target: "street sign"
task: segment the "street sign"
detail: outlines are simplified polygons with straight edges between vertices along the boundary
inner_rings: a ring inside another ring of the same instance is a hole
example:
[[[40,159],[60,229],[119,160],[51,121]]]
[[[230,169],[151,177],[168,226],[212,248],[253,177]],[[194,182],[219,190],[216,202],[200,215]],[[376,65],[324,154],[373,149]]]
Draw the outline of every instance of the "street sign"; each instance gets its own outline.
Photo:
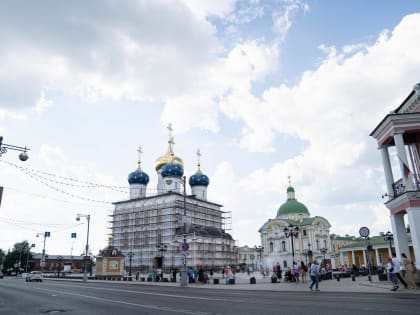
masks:
[[[46,231],[45,233],[45,237],[50,237],[50,232]]]
[[[31,244],[31,247],[34,248],[35,248],[36,245],[35,244]]]
[[[182,250],[185,252],[189,250],[189,244],[187,243],[183,243],[182,246]]]
[[[71,233],[71,238],[76,238],[76,233]]]
[[[359,233],[361,237],[365,238],[369,236],[370,232],[368,228],[366,227],[362,227],[359,229]]]

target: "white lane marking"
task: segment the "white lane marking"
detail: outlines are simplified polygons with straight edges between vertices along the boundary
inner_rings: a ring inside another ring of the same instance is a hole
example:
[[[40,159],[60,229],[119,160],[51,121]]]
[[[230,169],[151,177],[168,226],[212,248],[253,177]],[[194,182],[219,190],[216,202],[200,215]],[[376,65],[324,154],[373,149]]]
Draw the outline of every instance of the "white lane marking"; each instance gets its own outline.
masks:
[[[127,305],[140,307],[144,308],[160,310],[164,310],[172,312],[186,314],[199,315],[203,315],[203,312],[196,312],[183,309],[184,310],[171,309],[167,307],[161,307],[154,305],[149,305],[133,303],[124,301],[101,298],[93,296],[63,291],[52,290],[43,288],[38,288],[39,290],[46,291],[53,291],[57,293],[65,294],[82,297],[85,298],[89,298],[95,300],[118,303]]]
[[[94,286],[74,285],[58,284],[54,284],[58,286],[71,287],[77,287],[91,289],[95,289],[107,291],[114,291],[127,293],[131,293],[149,295],[168,297],[180,298],[184,298],[189,300],[194,299],[200,300],[221,301],[231,301],[231,299],[223,298],[218,298],[200,297],[196,297],[180,295],[170,294],[159,293],[140,291],[125,290],[121,289],[107,288],[98,287]],[[248,302],[244,300],[239,300],[235,299],[235,302]]]

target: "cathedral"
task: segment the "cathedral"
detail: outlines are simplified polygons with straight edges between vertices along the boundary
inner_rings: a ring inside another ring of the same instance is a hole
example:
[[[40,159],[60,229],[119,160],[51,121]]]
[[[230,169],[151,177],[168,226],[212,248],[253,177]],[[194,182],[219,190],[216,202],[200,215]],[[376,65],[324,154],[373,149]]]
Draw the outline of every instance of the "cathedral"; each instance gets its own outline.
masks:
[[[209,177],[201,171],[199,149],[197,153],[197,170],[188,180],[184,174],[184,164],[182,159],[174,155],[174,142],[171,125],[168,125],[169,133],[168,148],[166,154],[158,158],[155,163],[155,168],[157,179],[157,193],[150,194],[147,188],[149,181],[149,176],[141,167],[141,147],[139,151],[138,168],[128,175],[128,183],[130,188],[129,199],[115,202],[115,208],[112,215],[110,243],[125,255],[125,265],[130,273],[139,271],[144,272],[159,268],[166,270],[179,269],[184,266],[202,266],[207,269],[214,269],[234,263],[235,259],[234,245],[235,241],[230,234],[226,232],[225,227],[227,212],[221,210],[222,205],[207,200],[207,188],[210,182]],[[187,194],[187,184],[189,184],[191,193]]]
[[[334,264],[334,260],[330,260],[331,249],[330,230],[331,224],[324,218],[319,216],[311,217],[308,208],[302,203],[296,200],[294,188],[290,184],[290,177],[287,191],[287,200],[278,209],[276,217],[267,221],[259,230],[261,241],[260,266],[270,268],[278,263],[283,268],[292,267],[294,262],[299,263],[302,261],[307,264],[313,260],[324,261],[330,264]]]

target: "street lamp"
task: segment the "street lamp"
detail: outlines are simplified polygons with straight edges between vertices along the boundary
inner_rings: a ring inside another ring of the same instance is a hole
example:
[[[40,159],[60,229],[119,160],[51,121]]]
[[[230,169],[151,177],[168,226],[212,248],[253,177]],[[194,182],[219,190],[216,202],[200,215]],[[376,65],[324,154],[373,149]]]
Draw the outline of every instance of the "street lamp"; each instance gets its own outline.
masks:
[[[384,239],[385,241],[389,241],[389,247],[391,253],[392,251],[392,247],[393,235],[390,231],[386,231],[388,232],[384,233]]]
[[[189,250],[189,246],[187,243],[187,225],[186,218],[187,220],[186,201],[186,176],[182,176],[183,192],[183,242],[182,246],[183,256],[183,268],[180,281],[180,285],[183,287],[187,286],[188,279],[187,278],[187,253],[185,253]]]
[[[46,238],[49,237],[50,237],[50,232],[46,231],[43,235],[44,239],[43,244],[42,256],[40,264],[41,268],[41,272],[45,271],[44,270],[45,264],[46,264],[45,259],[45,252]],[[37,233],[36,237],[38,237],[42,235],[41,233]]]
[[[59,278],[60,276],[61,266],[63,257],[62,256],[58,256],[57,259],[57,272]]]
[[[323,255],[323,264],[325,267],[325,255],[328,251],[328,249],[326,248],[321,248],[320,251]]]
[[[89,251],[89,237],[90,219],[90,213],[89,215],[81,214],[77,214],[76,220],[79,221],[81,217],[85,217],[87,220],[88,225],[87,226],[87,238],[85,250],[84,263],[84,271],[83,282],[87,282],[87,268],[86,259],[88,255]]]
[[[161,242],[159,246],[158,244],[158,251],[160,252],[162,268],[162,269],[164,273],[164,252],[168,251],[167,250],[167,246],[168,247],[166,244],[162,243]]]
[[[290,237],[291,238],[292,254],[292,260],[293,260],[292,264],[293,266],[295,262],[294,255],[294,245],[293,238],[297,238],[299,233],[299,227],[297,226],[293,227],[291,224],[289,227],[286,226],[283,231],[284,231],[284,235],[288,238]]]
[[[127,253],[127,254],[129,258],[129,277],[131,277],[132,273],[132,259],[135,254],[131,251]],[[131,281],[131,278],[130,279]]]
[[[3,143],[3,136],[0,136],[0,157],[3,154],[7,153],[7,149],[23,152],[19,154],[19,159],[22,161],[26,161],[29,157],[27,153],[28,150],[29,152],[29,148],[25,147],[16,146]]]

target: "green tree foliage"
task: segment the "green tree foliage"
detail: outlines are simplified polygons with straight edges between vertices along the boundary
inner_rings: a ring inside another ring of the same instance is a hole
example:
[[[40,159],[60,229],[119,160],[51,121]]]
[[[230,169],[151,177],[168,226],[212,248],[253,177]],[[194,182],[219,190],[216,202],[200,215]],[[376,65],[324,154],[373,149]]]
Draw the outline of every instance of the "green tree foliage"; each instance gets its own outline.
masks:
[[[26,240],[15,244],[12,250],[11,250],[4,256],[2,260],[3,270],[4,273],[10,273],[10,271],[18,271],[20,272],[25,270],[27,261],[29,261],[32,257],[30,250],[30,244]],[[3,251],[0,252],[4,253]]]

